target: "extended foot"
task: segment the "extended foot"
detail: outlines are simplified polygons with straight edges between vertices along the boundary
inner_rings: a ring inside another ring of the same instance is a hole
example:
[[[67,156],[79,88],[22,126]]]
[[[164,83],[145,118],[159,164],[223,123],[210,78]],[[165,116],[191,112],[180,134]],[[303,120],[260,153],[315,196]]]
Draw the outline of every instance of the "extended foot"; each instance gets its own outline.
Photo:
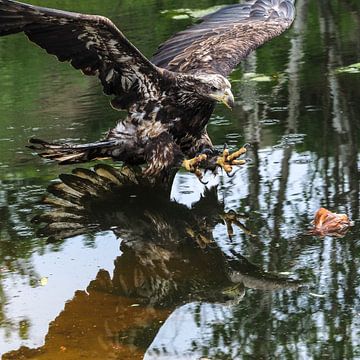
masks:
[[[201,154],[191,159],[187,159],[183,160],[182,165],[186,170],[193,173],[201,180],[203,176],[202,172],[199,167],[200,164],[207,159],[207,155],[205,154]]]
[[[247,160],[243,159],[238,160],[238,158],[247,152],[247,147],[250,145],[246,144],[238,150],[230,154],[230,153],[227,147],[224,148],[222,155],[221,155],[217,158],[216,165],[220,166],[226,173],[230,173],[232,170],[232,166],[237,165],[243,165],[247,162],[245,161]]]

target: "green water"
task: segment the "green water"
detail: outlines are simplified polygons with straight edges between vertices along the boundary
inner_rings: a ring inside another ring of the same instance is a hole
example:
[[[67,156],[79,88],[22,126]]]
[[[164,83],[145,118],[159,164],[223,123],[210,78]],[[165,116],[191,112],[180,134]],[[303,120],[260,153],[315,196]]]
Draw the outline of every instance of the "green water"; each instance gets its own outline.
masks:
[[[72,169],[41,160],[25,147],[29,137],[82,142],[97,140],[122,115],[111,109],[96,79],[83,77],[67,64],[61,64],[19,35],[0,39],[0,354],[12,359],[206,359],[360,359],[359,178],[360,73],[336,73],[336,68],[360,62],[360,3],[355,0],[297,0],[297,17],[292,29],[252,54],[231,76],[236,105],[233,112],[219,106],[210,121],[209,132],[215,144],[220,147],[226,142],[233,150],[247,142],[253,144],[249,153],[252,163],[241,169],[232,177],[206,175],[209,185],[219,185],[210,194],[192,175],[182,172],[175,178],[170,201],[168,194],[133,194],[127,199],[114,199],[92,210],[88,217],[97,223],[96,229],[64,240],[50,241],[37,235],[39,226],[30,220],[45,210],[41,202],[49,184],[60,174]],[[189,17],[172,18],[175,13],[163,10],[203,9],[232,2],[206,0],[198,1],[93,1],[47,0],[35,4],[109,16],[146,56],[151,56],[160,42],[195,21]],[[356,225],[343,237],[314,237],[307,234],[315,211],[321,206],[350,215]],[[245,215],[240,219],[247,229],[233,224],[233,235],[229,236],[223,215],[230,211]],[[249,73],[264,74],[270,81],[259,82],[247,80]]]

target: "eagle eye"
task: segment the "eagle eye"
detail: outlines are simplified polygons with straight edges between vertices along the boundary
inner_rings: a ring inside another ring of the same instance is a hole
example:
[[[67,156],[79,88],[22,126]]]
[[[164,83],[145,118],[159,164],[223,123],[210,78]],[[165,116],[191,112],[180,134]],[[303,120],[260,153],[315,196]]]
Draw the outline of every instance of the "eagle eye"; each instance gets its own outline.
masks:
[[[216,91],[219,89],[217,87],[213,86],[211,86],[211,91]]]

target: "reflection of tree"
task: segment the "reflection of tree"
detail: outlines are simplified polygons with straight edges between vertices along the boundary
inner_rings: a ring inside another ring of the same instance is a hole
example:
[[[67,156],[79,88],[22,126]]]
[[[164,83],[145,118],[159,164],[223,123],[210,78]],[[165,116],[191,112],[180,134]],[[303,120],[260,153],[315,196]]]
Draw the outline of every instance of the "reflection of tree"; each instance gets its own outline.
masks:
[[[320,2],[318,6],[320,25],[306,23],[308,6],[313,14],[314,8],[306,1],[297,1],[297,16],[293,29],[298,35],[292,40],[287,71],[288,81],[281,84],[286,85],[289,97],[283,107],[287,111],[286,126],[282,134],[304,133],[308,135],[298,144],[283,142],[265,154],[261,143],[265,142],[266,128],[261,128],[259,114],[256,110],[248,116],[245,128],[252,131],[246,133],[247,141],[253,140],[261,144],[254,146],[255,160],[249,171],[250,190],[247,199],[250,209],[257,209],[274,221],[267,221],[252,230],[258,233],[269,234],[270,239],[265,251],[262,243],[251,251],[261,253],[260,259],[270,259],[269,268],[276,271],[290,254],[301,263],[307,259],[298,271],[306,272],[305,266],[311,265],[315,271],[313,278],[314,284],[325,292],[328,300],[323,302],[313,299],[302,299],[303,305],[313,312],[320,309],[327,314],[325,322],[314,316],[318,325],[305,316],[308,333],[302,335],[300,330],[293,339],[286,339],[289,345],[304,342],[313,356],[320,355],[327,347],[336,352],[335,358],[353,358],[357,342],[349,341],[357,332],[357,323],[354,319],[354,308],[359,305],[355,298],[359,284],[357,272],[355,268],[358,245],[351,235],[345,243],[332,240],[316,243],[316,252],[311,256],[302,256],[309,240],[290,229],[303,229],[310,220],[315,210],[321,205],[334,209],[341,209],[357,218],[359,213],[358,134],[358,121],[359,107],[357,99],[359,92],[358,80],[334,74],[335,67],[358,61],[343,60],[344,49],[339,48],[349,41],[341,27],[345,24],[338,19],[343,15],[352,23],[355,16],[339,11],[340,7],[352,7],[347,2]],[[261,315],[267,325],[263,332],[269,334],[263,344],[272,355],[276,348],[271,349],[271,334],[274,318],[270,311],[279,306],[278,298]],[[270,119],[274,114],[272,110],[273,99],[269,97],[267,106],[261,105],[268,111],[260,115]],[[291,181],[297,181],[295,173],[303,176],[302,183],[296,187],[298,194],[292,194]],[[328,337],[318,349],[313,343],[313,339],[320,336]],[[321,68],[315,74],[323,74],[322,79],[309,79],[315,67]],[[252,332],[252,325],[247,329],[241,325],[246,334],[240,338],[245,340]],[[303,144],[314,153],[299,155]],[[259,104],[265,101],[259,93],[251,102]],[[311,57],[325,57],[323,62],[316,63]],[[316,39],[316,26],[319,26],[321,37]],[[269,160],[272,154],[276,160],[275,167]],[[289,244],[292,238],[297,238],[296,244]],[[342,339],[337,346],[336,335]],[[278,87],[274,87],[277,96],[280,92]],[[360,27],[358,19],[354,28]],[[305,66],[300,60],[306,58]],[[288,304],[294,304],[290,298]],[[312,47],[315,42],[318,48]]]
[[[250,210],[259,212],[263,215],[254,222],[253,231],[271,241],[251,242],[251,246],[239,236],[242,248],[265,265],[267,261],[271,271],[281,269],[285,261],[298,261],[297,270],[309,276],[309,267],[315,270],[312,280],[317,288],[325,292],[330,302],[311,299],[301,300],[311,308],[320,310],[328,314],[327,324],[322,328],[306,318],[311,335],[306,342],[305,335],[289,340],[289,344],[305,341],[312,354],[320,354],[327,346],[332,349],[338,348],[333,334],[348,340],[356,334],[355,310],[354,295],[358,293],[358,275],[355,267],[358,244],[350,234],[347,241],[340,243],[334,240],[314,241],[299,234],[311,220],[314,212],[320,205],[352,214],[353,218],[358,218],[359,198],[358,151],[359,77],[347,75],[336,75],[333,71],[336,67],[358,61],[358,38],[354,39],[353,30],[346,30],[345,22],[351,24],[352,29],[359,29],[358,6],[348,2],[320,2],[319,6],[306,1],[297,1],[297,16],[293,29],[296,35],[291,41],[285,80],[275,85],[270,97],[262,89],[262,85],[253,85],[251,91],[241,93],[242,99],[239,120],[245,134],[245,140],[253,143],[254,160],[248,172],[249,190],[243,199]],[[254,58],[247,64],[252,72],[262,72],[268,61],[269,52],[263,49],[264,64]],[[357,342],[343,340],[343,345],[339,344],[339,357],[351,357]],[[263,314],[270,338],[273,309],[282,305],[276,299]],[[264,148],[269,142],[269,133],[274,139],[279,131],[283,141],[273,149]],[[312,343],[317,336],[328,336],[329,340],[318,349]],[[280,125],[262,126],[260,120],[275,117],[280,121]],[[304,139],[288,136],[299,132],[307,134]],[[316,249],[312,255],[304,253],[312,246]],[[293,180],[298,181],[296,191],[292,187]],[[335,327],[334,314],[341,325]],[[247,336],[251,335],[253,328],[249,326]],[[249,301],[248,310],[254,307]],[[242,318],[249,315],[244,312]],[[289,93],[288,100],[284,93]],[[332,310],[327,312],[327,305]]]
[[[328,75],[327,79],[329,92],[325,95],[328,105],[327,124],[332,127],[332,142],[337,145],[333,147],[329,141],[326,147],[326,152],[333,155],[335,161],[326,163],[327,167],[323,170],[326,177],[332,177],[327,179],[331,191],[326,200],[330,204],[347,204],[343,207],[355,217],[359,217],[359,185],[358,152],[359,147],[358,138],[358,126],[354,120],[354,112],[356,105],[349,101],[348,83],[342,82],[341,76],[334,75],[334,69],[345,64],[347,60],[344,59],[339,36],[339,25],[334,15],[334,9],[322,0],[319,5],[319,10],[324,22],[322,37],[326,51]],[[345,309],[353,309],[356,305],[356,293],[354,284],[357,284],[358,276],[356,262],[356,255],[357,250],[354,241],[342,246],[333,241],[330,248],[331,265],[329,266],[331,283],[334,290],[330,296],[332,300],[331,313],[325,316],[324,324],[333,337],[342,335],[337,348],[336,356],[342,358],[351,358],[355,356],[354,349],[348,341],[353,335],[356,327],[352,312]],[[339,264],[338,256],[339,252],[347,259],[346,263],[342,265]],[[340,296],[343,301],[338,301]],[[346,273],[342,268],[346,267]],[[343,285],[339,287],[339,281]]]
[[[0,325],[10,337],[11,332],[15,331],[19,332],[20,336],[24,336],[27,320],[22,320],[19,324],[6,316],[5,306],[8,301],[6,291],[4,288],[5,279],[11,275],[16,274],[22,277],[32,286],[37,286],[39,277],[35,270],[31,260],[31,256],[34,250],[43,251],[45,242],[39,241],[34,244],[33,239],[33,228],[29,222],[30,218],[30,210],[39,199],[39,188],[33,185],[31,180],[26,181],[4,181],[0,182]]]

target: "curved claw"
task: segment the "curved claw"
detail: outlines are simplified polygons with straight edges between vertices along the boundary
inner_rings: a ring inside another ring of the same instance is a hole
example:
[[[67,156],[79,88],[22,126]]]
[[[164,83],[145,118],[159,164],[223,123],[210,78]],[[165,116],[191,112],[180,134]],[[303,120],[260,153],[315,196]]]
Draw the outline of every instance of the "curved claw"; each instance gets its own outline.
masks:
[[[210,157],[213,156],[217,155],[221,152],[217,149],[215,148],[205,148],[199,153],[201,154],[205,154]]]
[[[238,171],[239,170],[235,171],[232,173],[230,173],[226,172],[226,174],[229,178],[233,178],[236,174]]]

